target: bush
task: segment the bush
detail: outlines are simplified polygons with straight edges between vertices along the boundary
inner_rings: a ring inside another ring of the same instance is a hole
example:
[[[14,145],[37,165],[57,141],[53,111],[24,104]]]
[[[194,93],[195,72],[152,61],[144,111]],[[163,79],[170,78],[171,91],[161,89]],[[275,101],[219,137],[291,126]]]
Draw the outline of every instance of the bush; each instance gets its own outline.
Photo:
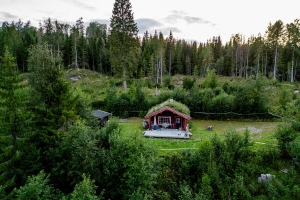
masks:
[[[192,79],[188,77],[184,77],[186,78],[183,78],[183,88],[187,90],[190,90],[193,86],[196,81],[194,78]]]
[[[202,85],[205,88],[216,88],[218,85],[218,77],[217,77],[215,69],[211,70],[207,70],[207,75]]]
[[[163,84],[165,88],[166,87],[171,90],[174,89],[174,85],[172,83],[172,77],[170,76],[165,76],[163,80]]]
[[[278,145],[282,156],[285,157],[289,156],[288,147],[289,143],[295,140],[299,133],[295,132],[297,131],[293,129],[290,123],[286,123],[283,125],[279,126],[277,130],[276,131],[275,136],[278,142]]]
[[[42,170],[38,175],[34,176],[28,178],[26,185],[22,186],[14,192],[16,192],[17,199],[21,200],[24,199],[60,199],[54,193],[54,188],[50,185],[49,184],[49,175],[46,175]]]
[[[287,108],[287,104],[292,101],[292,92],[288,90],[285,90],[285,89],[281,91],[279,98],[279,102],[281,109],[286,110]]]
[[[211,105],[212,111],[217,112],[215,113],[220,113],[231,112],[234,106],[234,96],[232,95],[230,95],[224,92],[223,92],[219,95],[214,97],[211,101]]]

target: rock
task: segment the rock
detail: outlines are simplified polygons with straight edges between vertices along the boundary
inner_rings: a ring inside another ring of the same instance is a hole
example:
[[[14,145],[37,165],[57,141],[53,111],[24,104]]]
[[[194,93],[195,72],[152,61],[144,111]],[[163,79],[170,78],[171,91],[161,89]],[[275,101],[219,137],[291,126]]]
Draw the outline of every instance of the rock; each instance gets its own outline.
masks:
[[[275,176],[270,174],[261,174],[261,175],[258,179],[258,183],[264,182],[268,182],[267,181],[272,179],[276,177]]]

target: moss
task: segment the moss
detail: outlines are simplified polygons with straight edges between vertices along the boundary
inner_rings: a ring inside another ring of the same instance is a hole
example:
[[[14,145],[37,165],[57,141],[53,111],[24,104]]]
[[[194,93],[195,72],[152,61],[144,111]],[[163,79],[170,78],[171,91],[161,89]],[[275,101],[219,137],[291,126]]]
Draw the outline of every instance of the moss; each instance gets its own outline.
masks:
[[[188,107],[181,103],[174,100],[172,101],[168,100],[164,102],[151,108],[148,112],[147,115],[160,109],[164,107],[164,106],[168,106],[186,115],[190,116],[190,111]]]

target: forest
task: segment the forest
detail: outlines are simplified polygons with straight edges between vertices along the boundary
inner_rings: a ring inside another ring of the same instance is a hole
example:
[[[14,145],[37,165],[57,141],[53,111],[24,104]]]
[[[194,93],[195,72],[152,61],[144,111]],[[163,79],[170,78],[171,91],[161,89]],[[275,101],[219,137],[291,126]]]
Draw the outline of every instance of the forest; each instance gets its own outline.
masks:
[[[288,81],[292,82],[299,79],[299,46],[300,30],[299,19],[295,19],[294,22],[286,24],[279,20],[266,26],[266,31],[262,34],[254,35],[248,38],[239,33],[233,34],[230,40],[225,42],[218,36],[213,36],[204,43],[197,44],[197,41],[187,41],[183,39],[175,39],[171,29],[169,35],[165,36],[160,32],[151,33],[145,32],[142,38],[136,38],[138,39],[136,52],[132,52],[135,56],[134,65],[131,65],[128,71],[129,78],[139,78],[152,76],[155,79],[160,79],[157,74],[170,75],[179,74],[204,76],[207,69],[216,69],[218,76],[232,76],[247,77],[260,74],[267,77],[272,77],[282,81]],[[0,55],[4,55],[4,47],[7,46],[14,57],[16,57],[17,68],[22,72],[28,72],[28,49],[33,45],[48,43],[52,56],[61,61],[62,65],[67,69],[72,68],[79,68],[88,69],[114,76],[119,74],[111,62],[111,55],[110,46],[116,45],[110,36],[111,29],[105,24],[100,24],[97,22],[91,22],[85,28],[83,18],[78,19],[74,25],[59,23],[60,22],[49,18],[41,22],[39,27],[35,27],[31,26],[30,21],[26,22],[4,22],[0,30]]]
[[[193,42],[175,38],[171,29],[169,35],[165,36],[160,32],[151,33],[145,32],[141,39],[138,35],[138,31],[129,0],[115,0],[110,27],[93,21],[86,28],[82,18],[77,19],[75,25],[65,24],[49,18],[40,23],[40,27],[33,27],[30,22],[3,22],[0,31],[0,199],[166,199],[195,200],[208,199],[300,199],[300,87],[299,83],[300,29],[299,18],[288,24],[284,24],[281,20],[268,24],[264,35],[251,36],[247,40],[241,33],[233,34],[230,41],[223,42],[219,36],[213,36],[204,43]],[[243,121],[279,121],[280,123],[272,135],[276,145],[265,145],[255,149],[248,130],[240,132],[233,129],[226,130],[221,137],[215,133],[211,138],[199,141],[196,150],[185,150],[175,153],[160,154],[151,143],[145,143],[142,133],[132,130],[130,137],[126,136],[124,128],[119,122],[120,118],[138,117],[142,119],[150,108],[171,98],[184,104],[189,108],[194,119],[201,119]],[[112,113],[114,117],[102,128],[91,112],[96,109],[102,109]],[[272,174],[265,178],[261,174]],[[119,11],[126,10],[125,14]]]

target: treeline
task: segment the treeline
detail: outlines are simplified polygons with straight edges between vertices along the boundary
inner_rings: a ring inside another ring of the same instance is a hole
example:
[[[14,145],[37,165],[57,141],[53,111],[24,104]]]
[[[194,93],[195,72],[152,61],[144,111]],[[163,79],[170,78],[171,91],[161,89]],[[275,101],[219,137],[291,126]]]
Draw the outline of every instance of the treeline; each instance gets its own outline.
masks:
[[[269,24],[264,34],[260,34],[246,38],[241,34],[233,34],[230,41],[225,42],[218,36],[207,40],[207,42],[198,44],[196,41],[187,41],[183,39],[175,39],[171,31],[169,35],[165,36],[160,32],[156,32],[151,34],[146,31],[141,39],[139,38],[140,44],[134,55],[138,61],[135,65],[130,67],[127,72],[130,77],[140,78],[143,77],[152,77],[154,82],[161,84],[163,75],[170,75],[179,74],[204,76],[207,69],[215,69],[218,75],[223,76],[236,76],[245,77],[262,74],[263,76],[275,78],[284,81],[293,81],[299,79],[299,56],[300,26],[299,21],[297,18],[295,21],[284,25],[281,20]],[[9,50],[17,60],[17,68],[23,72],[28,72],[28,49],[32,45],[47,43],[52,57],[62,60],[62,67],[67,68],[81,68],[94,70],[103,73],[114,75],[114,71],[111,66],[110,53],[110,32],[105,24],[101,24],[97,22],[91,22],[86,28],[82,18],[78,19],[75,25],[60,23],[56,20],[54,21],[49,18],[42,22],[38,28],[32,26],[29,21],[25,23],[21,21],[9,23],[5,21],[0,29],[0,55],[3,55],[5,46],[8,46]]]

